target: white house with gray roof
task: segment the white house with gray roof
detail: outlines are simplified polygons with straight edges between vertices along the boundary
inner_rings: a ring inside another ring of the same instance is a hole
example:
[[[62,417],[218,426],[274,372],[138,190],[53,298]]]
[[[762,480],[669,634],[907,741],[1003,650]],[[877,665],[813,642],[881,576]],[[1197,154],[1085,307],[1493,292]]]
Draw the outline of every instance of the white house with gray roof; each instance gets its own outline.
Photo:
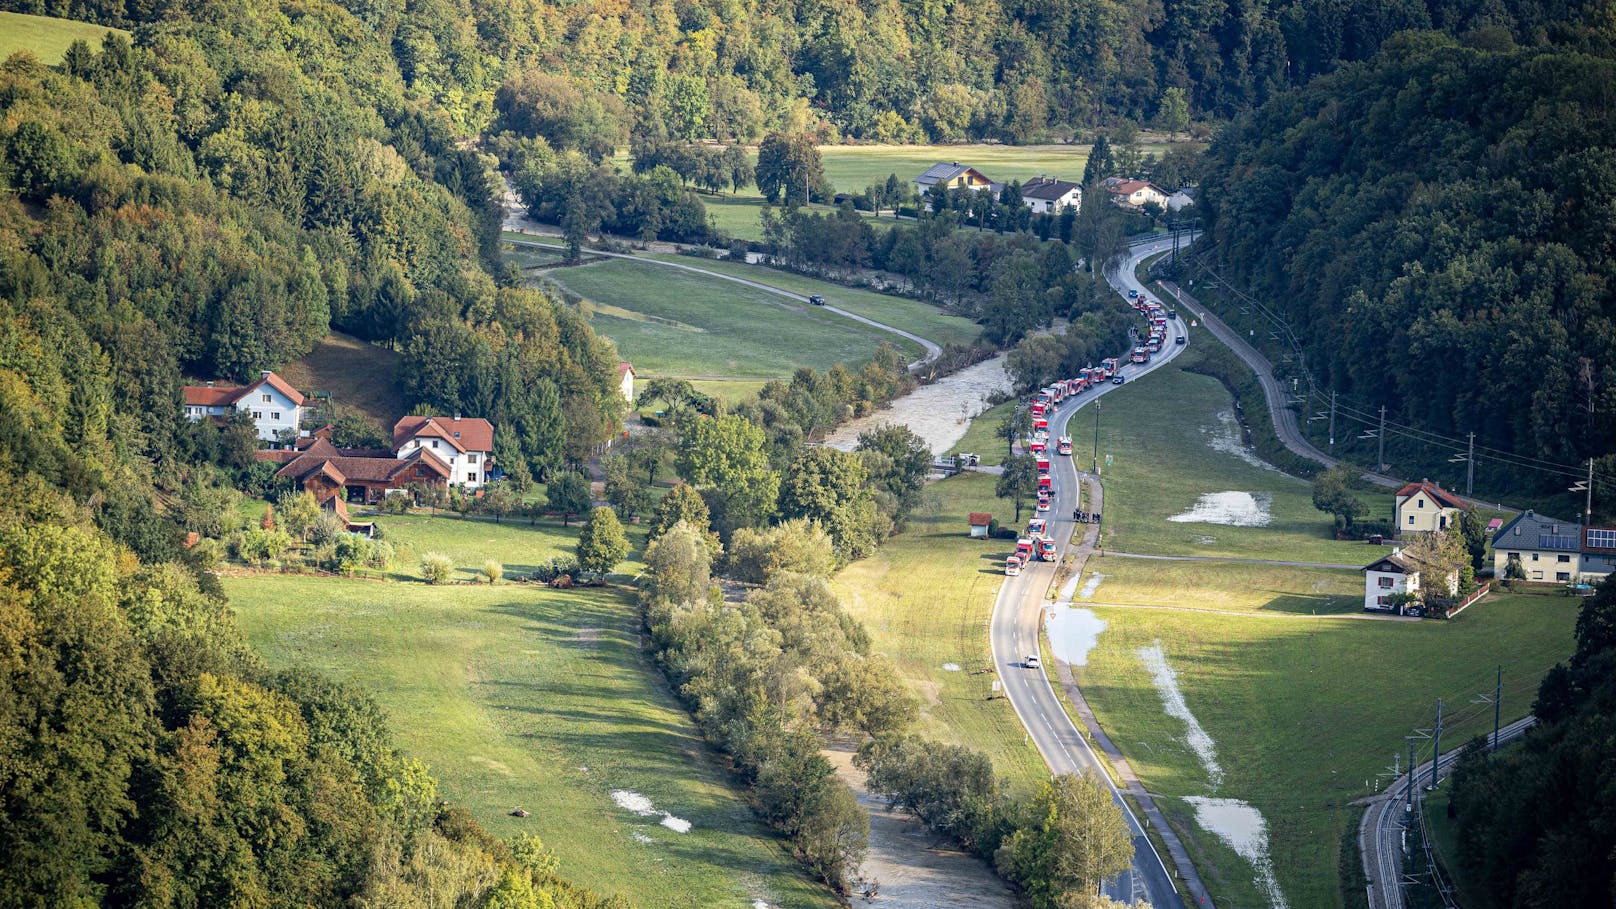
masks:
[[[1616,528],[1591,527],[1546,516],[1527,510],[1501,527],[1493,537],[1495,575],[1500,578],[1508,577],[1510,563],[1517,563],[1527,581],[1553,583],[1595,582],[1616,571]]]
[[[1066,208],[1070,208],[1075,212],[1081,209],[1082,190],[1079,184],[1041,176],[1028,181],[1020,187],[1021,201],[1035,213],[1055,214]]]

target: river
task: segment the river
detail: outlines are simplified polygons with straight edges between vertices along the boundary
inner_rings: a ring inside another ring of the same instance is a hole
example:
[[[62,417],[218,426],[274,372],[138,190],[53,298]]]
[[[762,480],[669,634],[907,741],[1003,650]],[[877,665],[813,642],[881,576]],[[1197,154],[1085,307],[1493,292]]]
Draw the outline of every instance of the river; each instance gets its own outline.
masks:
[[[826,439],[827,446],[850,451],[856,444],[859,433],[887,424],[900,424],[908,427],[921,437],[934,454],[946,454],[963,438],[971,419],[989,407],[988,399],[996,393],[1012,392],[1012,380],[1005,368],[1005,356],[1001,354],[926,385],[892,401],[888,407],[840,426]]]

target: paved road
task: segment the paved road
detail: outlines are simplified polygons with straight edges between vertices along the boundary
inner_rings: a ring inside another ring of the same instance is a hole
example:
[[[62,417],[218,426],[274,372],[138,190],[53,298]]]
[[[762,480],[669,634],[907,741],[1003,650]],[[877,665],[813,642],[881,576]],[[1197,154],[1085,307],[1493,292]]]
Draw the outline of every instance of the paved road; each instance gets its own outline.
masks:
[[[1368,893],[1371,909],[1406,909],[1402,884],[1403,832],[1406,825],[1409,774],[1396,779],[1371,801],[1361,821],[1359,839],[1363,870],[1370,883]],[[1503,744],[1520,737],[1537,722],[1535,717],[1529,716],[1503,727],[1498,733],[1497,744]],[[1430,779],[1431,762],[1427,761],[1414,771],[1416,785],[1412,795],[1417,803]],[[1443,778],[1452,770],[1462,751],[1454,747],[1441,756],[1438,776]]]
[[[638,255],[590,250],[589,255],[633,260],[638,262],[691,272],[712,278],[733,282],[804,304],[808,304],[808,297],[764,283],[683,263],[665,261]],[[913,369],[930,362],[941,355],[941,347],[934,342],[918,335],[832,305],[826,304],[822,309],[909,340],[921,346],[926,353],[908,365]],[[514,245],[542,248],[551,250],[565,248],[555,243],[512,239],[504,236],[502,242]]]
[[[1002,585],[991,620],[990,635],[993,657],[1007,696],[1053,774],[1064,774],[1091,770],[1110,788],[1134,835],[1135,853],[1132,868],[1105,888],[1111,898],[1127,902],[1146,898],[1158,909],[1183,905],[1161,856],[1157,854],[1137,816],[1130,810],[1086,740],[1061,705],[1047,676],[1042,671],[1023,668],[1024,656],[1038,652],[1040,620],[1046,594],[1054,578],[1055,563],[1038,562]],[[1065,552],[1078,526],[1070,518],[1077,506],[1079,482],[1075,461],[1082,461],[1082,452],[1055,460],[1055,495],[1050,517],[1051,533]],[[1183,318],[1169,322],[1169,339],[1162,352],[1148,364],[1124,366],[1123,373],[1130,382],[1166,364],[1182,349],[1174,340],[1189,333]],[[1066,401],[1050,418],[1052,436],[1065,435],[1068,422],[1084,407],[1119,386],[1105,385]],[[1144,257],[1171,247],[1171,240],[1136,246],[1122,266],[1105,275],[1114,287],[1140,289],[1132,276],[1135,265]],[[1197,880],[1193,867],[1179,868],[1188,880]]]

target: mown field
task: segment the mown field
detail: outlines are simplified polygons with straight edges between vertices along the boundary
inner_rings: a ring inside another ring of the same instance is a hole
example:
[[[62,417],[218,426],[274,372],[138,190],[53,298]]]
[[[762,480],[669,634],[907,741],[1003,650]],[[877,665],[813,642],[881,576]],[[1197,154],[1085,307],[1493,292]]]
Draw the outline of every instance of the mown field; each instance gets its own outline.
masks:
[[[99,50],[105,36],[109,31],[128,37],[128,31],[79,21],[11,12],[0,12],[0,61],[19,51],[31,51],[45,65],[55,65],[60,63],[69,46],[76,40],[83,40],[94,50]]]
[[[970,452],[978,455],[982,465],[1000,465],[1007,455],[1007,444],[998,433],[999,424],[1018,407],[1018,401],[1010,400],[995,406],[976,416],[965,434],[950,453]]]
[[[780,907],[830,907],[830,894],[807,879],[778,839],[761,825],[642,652],[632,598],[618,588],[565,591],[510,583],[432,587],[418,583],[265,575],[226,577],[225,587],[255,648],[273,666],[306,665],[367,690],[387,709],[401,747],[430,764],[444,798],[467,806],[495,834],[536,833],[559,854],[564,874],[599,891],[624,894],[637,906],[688,905],[750,907],[756,899]],[[381,518],[383,529],[407,551],[429,548],[452,554],[464,578],[492,556],[515,568],[570,548],[575,531],[427,518]],[[613,790],[637,792],[693,828],[683,834],[615,805]],[[415,564],[403,556],[400,574],[413,574]],[[526,819],[509,816],[516,806],[532,812]]]
[[[1100,418],[1100,454],[1105,490],[1102,548],[1149,554],[1215,556],[1364,565],[1389,549],[1332,540],[1332,517],[1312,507],[1310,483],[1241,457],[1231,397],[1217,380],[1169,366],[1105,395]],[[1264,526],[1234,526],[1202,520],[1172,523],[1169,518],[1190,512],[1206,494],[1248,493],[1264,506],[1270,521]],[[1092,451],[1094,432],[1092,409],[1087,408],[1069,424],[1076,452]],[[1197,343],[1216,343],[1207,337]]]
[[[1362,610],[1364,577],[1357,571],[1221,562],[1179,562],[1110,557],[1090,558],[1082,580],[1084,588],[1095,573],[1101,576],[1089,600],[1095,603],[1243,612],[1312,615],[1355,613]]]
[[[1263,813],[1279,883],[1291,907],[1329,907],[1342,903],[1337,873],[1342,833],[1356,815],[1347,803],[1372,791],[1375,779],[1414,727],[1430,728],[1436,697],[1448,703],[1443,742],[1453,748],[1491,727],[1492,709],[1470,703],[1478,692],[1491,691],[1496,665],[1504,665],[1506,718],[1526,714],[1542,673],[1571,652],[1576,603],[1563,598],[1503,596],[1484,600],[1452,621],[1394,622],[1341,617],[1250,618],[1184,611],[1094,607],[1107,626],[1077,678],[1101,722],[1121,748],[1188,844],[1219,905],[1262,906],[1247,863],[1194,823],[1194,811],[1181,797],[1212,795],[1245,800]],[[1214,742],[1225,783],[1214,792],[1200,761],[1185,743],[1185,724],[1164,714],[1162,698],[1136,651],[1154,645],[1162,647],[1189,708]]]
[[[973,510],[1011,516],[993,493],[995,477],[966,473],[928,486],[931,506],[913,520],[909,528],[869,558],[844,568],[835,578],[835,589],[850,613],[868,628],[877,649],[891,656],[922,706],[921,734],[981,750],[991,758],[997,772],[1025,793],[1048,773],[1035,747],[1030,745],[1009,701],[992,694],[994,675],[986,627],[1001,583],[1006,541],[971,540],[967,535],[967,514]]]
[[[788,377],[799,365],[824,370],[838,363],[857,364],[871,359],[882,341],[891,341],[912,358],[921,354],[919,346],[891,334],[789,298],[722,279],[628,260],[609,261],[553,271],[547,276],[587,300],[585,308],[596,330],[610,338],[641,375],[713,378],[756,379]]]

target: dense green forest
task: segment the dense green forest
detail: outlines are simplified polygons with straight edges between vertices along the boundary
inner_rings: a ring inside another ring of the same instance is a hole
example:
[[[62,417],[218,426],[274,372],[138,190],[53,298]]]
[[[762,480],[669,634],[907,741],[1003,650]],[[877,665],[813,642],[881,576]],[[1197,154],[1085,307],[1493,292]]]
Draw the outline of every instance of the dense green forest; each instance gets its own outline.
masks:
[[[1616,143],[1616,50],[1512,49],[1501,34],[1469,46],[1426,32],[1394,40],[1374,63],[1354,65],[1283,96],[1231,125],[1210,149],[1201,205],[1210,229],[1201,254],[1227,278],[1271,302],[1301,337],[1308,367],[1320,382],[1371,408],[1386,405],[1392,420],[1453,437],[1476,431],[1477,444],[1563,463],[1603,457],[1608,474],[1616,447]]]
[[[1229,117],[1343,62],[1368,58],[1393,32],[1433,28],[1457,35],[1481,29],[1497,30],[1523,44],[1536,45],[1593,26],[1610,31],[1603,4],[1586,0],[1517,0],[1504,4],[1459,0],[1283,0],[1275,3],[1217,0],[880,0],[705,0],[680,4],[654,0],[514,0],[510,2],[347,0],[350,25],[390,49],[411,96],[436,103],[465,132],[480,131],[491,122],[500,86],[533,70],[564,76],[590,113],[584,120],[597,135],[616,136],[631,127],[643,135],[679,138],[715,137],[754,141],[770,128],[871,141],[998,139],[1019,142],[1068,137],[1076,130],[1126,119],[1148,122],[1182,109],[1211,118]],[[187,0],[159,4],[119,0],[4,0],[4,8],[128,27],[181,16],[216,21],[224,4]],[[306,4],[290,18],[328,15],[319,4]]]
[[[1484,739],[1468,744],[1455,771],[1451,801],[1458,828],[1458,861],[1485,902],[1475,909],[1610,905],[1616,894],[1616,790],[1610,774],[1611,742],[1616,733],[1616,580],[1606,580],[1583,605],[1576,627],[1576,651],[1568,663],[1555,667],[1542,682],[1532,711],[1542,724],[1528,733],[1525,742],[1489,756]]]

